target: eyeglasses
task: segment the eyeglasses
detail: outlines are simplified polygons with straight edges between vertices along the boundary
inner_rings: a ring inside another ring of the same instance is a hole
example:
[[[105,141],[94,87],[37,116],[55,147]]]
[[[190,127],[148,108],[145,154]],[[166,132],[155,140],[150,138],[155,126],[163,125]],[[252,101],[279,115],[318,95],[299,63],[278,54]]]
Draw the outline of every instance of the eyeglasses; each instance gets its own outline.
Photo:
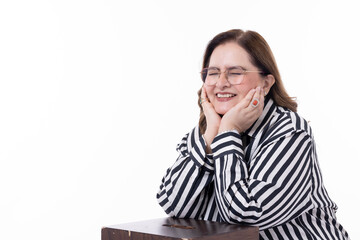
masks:
[[[223,72],[221,72],[219,68],[213,67],[209,67],[211,68],[205,68],[200,72],[201,74],[202,81],[207,85],[211,86],[216,84],[221,75],[221,73],[224,73],[229,83],[233,85],[237,85],[241,83],[243,80],[245,74],[248,73],[252,72],[263,73],[262,71],[254,70],[244,70],[243,68],[239,67],[232,67],[228,68]]]

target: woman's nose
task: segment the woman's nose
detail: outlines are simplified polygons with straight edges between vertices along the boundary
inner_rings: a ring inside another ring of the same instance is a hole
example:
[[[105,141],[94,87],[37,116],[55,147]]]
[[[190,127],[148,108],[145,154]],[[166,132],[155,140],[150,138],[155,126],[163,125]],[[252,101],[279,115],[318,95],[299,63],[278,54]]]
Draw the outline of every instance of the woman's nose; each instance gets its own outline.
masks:
[[[227,77],[227,73],[225,72],[221,72],[216,85],[219,87],[229,87],[230,85],[230,84]]]

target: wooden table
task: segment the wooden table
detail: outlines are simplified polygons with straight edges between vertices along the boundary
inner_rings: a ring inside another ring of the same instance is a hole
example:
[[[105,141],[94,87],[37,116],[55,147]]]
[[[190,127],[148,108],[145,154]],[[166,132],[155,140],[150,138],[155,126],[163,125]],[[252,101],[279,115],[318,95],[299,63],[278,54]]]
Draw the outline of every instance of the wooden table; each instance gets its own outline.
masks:
[[[250,240],[259,239],[259,232],[258,227],[254,227],[238,225],[233,225],[222,223],[206,221],[190,219],[166,218],[162,218],[160,219],[156,219],[144,221],[110,226],[102,228],[102,240],[176,240],[218,240]]]

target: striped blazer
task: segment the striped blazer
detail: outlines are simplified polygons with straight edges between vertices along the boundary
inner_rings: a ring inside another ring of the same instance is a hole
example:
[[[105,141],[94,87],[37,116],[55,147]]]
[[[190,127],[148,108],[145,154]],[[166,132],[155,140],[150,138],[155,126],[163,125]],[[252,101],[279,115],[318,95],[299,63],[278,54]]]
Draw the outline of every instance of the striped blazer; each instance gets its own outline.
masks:
[[[347,232],[338,222],[335,215],[337,208],[336,204],[330,199],[324,186],[317,158],[314,140],[311,129],[307,122],[296,113],[284,108],[275,105],[272,99],[267,97],[262,115],[248,130],[241,134],[234,130],[218,134],[211,144],[212,154],[205,154],[206,144],[198,126],[185,136],[177,147],[179,155],[174,165],[168,169],[162,181],[157,197],[159,203],[168,215],[181,218],[190,218],[222,222],[259,226],[261,239],[349,239]]]

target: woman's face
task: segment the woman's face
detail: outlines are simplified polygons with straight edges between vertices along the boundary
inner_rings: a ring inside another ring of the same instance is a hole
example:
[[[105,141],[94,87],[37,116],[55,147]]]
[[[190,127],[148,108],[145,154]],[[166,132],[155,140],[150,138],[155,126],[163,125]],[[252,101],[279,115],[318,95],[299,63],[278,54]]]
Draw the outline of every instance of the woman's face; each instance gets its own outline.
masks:
[[[242,82],[238,85],[231,85],[227,80],[226,74],[221,74],[216,84],[212,86],[205,85],[208,98],[214,107],[217,113],[223,115],[243,99],[251,89],[255,88],[258,86],[263,87],[263,76],[256,72],[249,72],[244,74]],[[252,71],[255,70],[259,70],[250,62],[250,58],[247,52],[235,42],[230,42],[217,46],[214,50],[210,58],[209,67],[216,67],[222,72],[231,67],[239,66],[246,70]]]

